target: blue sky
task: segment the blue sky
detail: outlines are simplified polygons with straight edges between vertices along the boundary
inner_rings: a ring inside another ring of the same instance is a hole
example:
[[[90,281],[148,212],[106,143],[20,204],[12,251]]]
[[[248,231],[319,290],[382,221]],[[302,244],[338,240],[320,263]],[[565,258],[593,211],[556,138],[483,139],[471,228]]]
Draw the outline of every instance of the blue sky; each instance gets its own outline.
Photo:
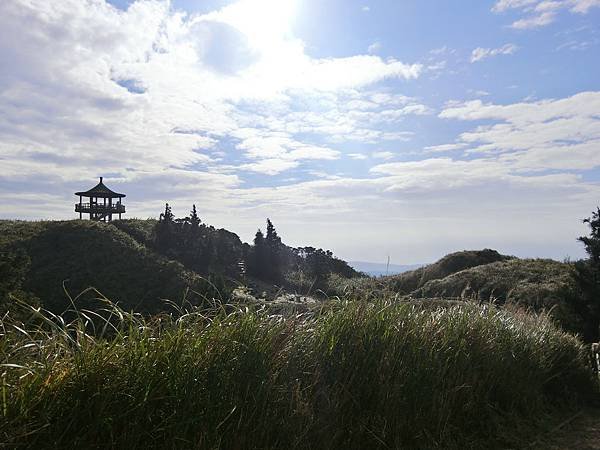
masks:
[[[580,221],[600,203],[600,0],[394,1],[304,0],[174,1],[68,0],[58,2],[11,0],[0,3],[0,164],[0,218],[73,218],[73,192],[93,186],[99,175],[114,189],[127,194],[128,217],[156,217],[167,200],[181,216],[195,203],[205,222],[237,232],[246,241],[269,216],[288,244],[326,246],[345,259],[405,263],[427,262],[454,250],[489,247],[520,256],[563,258],[584,256],[576,237],[587,231]]]

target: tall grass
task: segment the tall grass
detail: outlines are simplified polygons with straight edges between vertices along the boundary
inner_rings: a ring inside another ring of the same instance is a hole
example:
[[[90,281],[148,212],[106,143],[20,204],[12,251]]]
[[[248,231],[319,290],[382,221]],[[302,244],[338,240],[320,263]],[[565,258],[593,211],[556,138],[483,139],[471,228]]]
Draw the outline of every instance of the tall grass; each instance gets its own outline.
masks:
[[[100,311],[81,311],[71,323],[39,310],[30,310],[31,318],[23,324],[5,316],[1,322],[0,356],[2,360],[0,442],[7,446],[70,448],[106,447],[133,448],[485,448],[513,446],[523,436],[515,433],[517,425],[528,427],[558,406],[587,396],[591,386],[582,346],[577,339],[555,328],[546,317],[468,305],[429,308],[423,305],[383,302],[372,303],[333,301],[323,310],[287,317],[270,314],[267,309],[250,310],[241,307],[216,305],[211,311],[190,310],[148,319],[126,313],[111,305]]]

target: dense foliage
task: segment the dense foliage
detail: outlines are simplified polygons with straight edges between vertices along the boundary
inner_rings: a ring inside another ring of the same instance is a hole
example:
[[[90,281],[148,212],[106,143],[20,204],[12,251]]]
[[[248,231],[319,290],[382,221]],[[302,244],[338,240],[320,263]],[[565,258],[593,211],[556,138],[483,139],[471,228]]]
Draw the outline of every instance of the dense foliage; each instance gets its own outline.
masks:
[[[257,240],[253,246],[242,243],[237,234],[201,223],[194,205],[189,216],[176,219],[168,204],[158,220],[120,220],[109,224],[85,221],[31,222],[0,221],[0,311],[8,310],[14,298],[42,304],[55,312],[62,312],[71,305],[71,298],[77,297],[77,303],[90,305],[98,300],[92,289],[81,296],[77,296],[90,287],[98,288],[110,299],[121,304],[126,309],[154,313],[164,309],[164,298],[179,303],[184,299],[198,303],[211,298],[226,298],[237,284],[259,285],[261,291],[276,285],[291,290],[310,290],[296,281],[293,275],[301,274],[315,291],[323,285],[331,272],[347,278],[358,274],[344,262],[335,258],[331,252],[310,247],[295,249],[283,244],[272,222],[268,220],[265,242]],[[271,288],[274,294],[280,288]]]
[[[230,306],[211,311],[191,309],[179,317],[164,315],[150,321],[109,308],[102,317],[82,310],[79,320],[65,326],[56,318],[30,310],[33,319],[22,323],[7,316],[0,322],[3,395],[1,401],[0,442],[7,447],[46,448],[308,448],[319,449],[342,448],[516,448],[533,439],[532,427],[556,407],[576,404],[591,393],[591,383],[581,342],[554,327],[546,318],[466,304],[431,308],[408,303],[332,302],[318,312],[287,317]]]
[[[164,309],[163,299],[181,302],[184,297],[197,303],[218,294],[210,283],[193,273],[186,270],[180,263],[166,259],[150,251],[126,234],[105,223],[84,221],[48,222],[12,222],[2,221],[0,225],[0,252],[2,256],[0,264],[2,310],[8,310],[16,297],[22,300],[39,298],[45,307],[60,313],[71,306],[71,298],[77,297],[78,305],[91,305],[97,302],[98,295],[92,290],[86,291],[89,287],[97,287],[110,299],[121,304],[124,309],[153,313]]]
[[[311,286],[313,292],[326,289],[328,277],[332,274],[347,278],[360,275],[344,261],[335,257],[331,251],[309,247],[292,248],[284,244],[270,219],[266,223],[266,233],[259,229],[256,234],[252,246],[242,243],[237,235],[222,229],[217,230],[212,227],[202,224],[194,205],[189,216],[176,219],[168,203],[150,236],[142,230],[137,230],[131,224],[115,222],[115,226],[142,238],[145,244],[150,246],[160,253],[183,264],[188,268],[200,274],[214,274],[244,281],[245,273],[260,281],[294,290],[306,291]]]
[[[587,260],[575,262],[577,282],[581,288],[581,295],[579,299],[579,303],[584,308],[586,315],[586,323],[588,331],[586,338],[591,341],[600,341],[600,233],[600,207],[590,217],[583,220],[590,228],[590,232],[589,236],[582,236],[577,239],[583,243],[589,256]]]

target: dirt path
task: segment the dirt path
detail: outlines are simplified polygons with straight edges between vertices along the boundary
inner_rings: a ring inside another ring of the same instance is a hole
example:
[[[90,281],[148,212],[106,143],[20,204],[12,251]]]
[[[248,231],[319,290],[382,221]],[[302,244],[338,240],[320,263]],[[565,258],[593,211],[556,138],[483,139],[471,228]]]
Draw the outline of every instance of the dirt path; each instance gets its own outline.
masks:
[[[557,429],[547,435],[544,439],[539,441],[531,448],[537,450],[600,450],[600,409],[587,409],[573,419],[566,422]]]

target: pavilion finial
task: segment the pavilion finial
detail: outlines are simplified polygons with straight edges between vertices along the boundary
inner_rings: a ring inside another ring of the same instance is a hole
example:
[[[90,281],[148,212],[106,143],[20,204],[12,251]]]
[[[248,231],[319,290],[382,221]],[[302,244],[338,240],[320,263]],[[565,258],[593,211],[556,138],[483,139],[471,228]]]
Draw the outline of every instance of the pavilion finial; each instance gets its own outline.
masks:
[[[103,178],[101,175],[100,180],[101,184],[103,182]]]

